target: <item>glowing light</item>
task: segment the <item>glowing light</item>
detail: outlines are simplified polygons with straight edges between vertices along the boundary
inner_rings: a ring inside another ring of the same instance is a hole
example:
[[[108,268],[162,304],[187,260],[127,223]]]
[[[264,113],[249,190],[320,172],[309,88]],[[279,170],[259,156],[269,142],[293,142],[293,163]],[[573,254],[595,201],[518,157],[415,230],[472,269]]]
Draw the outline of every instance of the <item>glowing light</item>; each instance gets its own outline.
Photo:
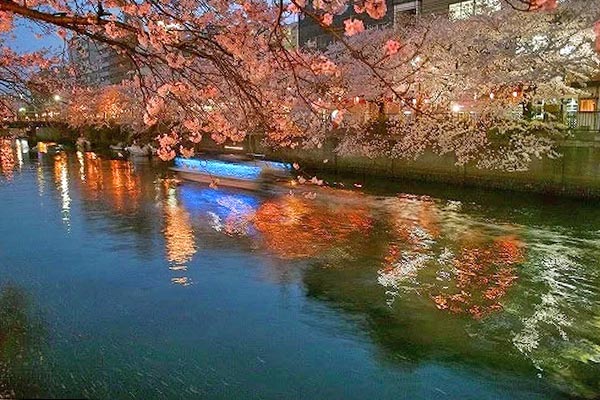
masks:
[[[177,204],[176,192],[174,188],[168,188],[167,200],[165,206],[165,227],[163,232],[166,246],[167,259],[171,264],[169,268],[174,271],[187,270],[186,264],[190,261],[197,251],[194,234],[189,215],[185,209]]]
[[[196,187],[184,185],[180,187],[180,199],[184,206],[193,213],[197,209],[209,209],[215,213],[221,218],[226,219],[232,210],[232,205],[235,205],[235,209],[239,211],[250,212],[258,208],[260,202],[258,198],[249,194],[245,193],[218,191],[207,189],[200,190]]]
[[[454,103],[451,107],[452,112],[457,113],[459,113],[461,111],[462,107],[460,104]]]
[[[512,96],[516,98],[517,96],[518,98],[519,93],[517,91],[513,91],[512,94]]]
[[[21,140],[17,139],[16,142],[16,146],[17,150],[16,152],[18,163],[19,168],[20,170],[23,164],[23,150]]]
[[[266,201],[260,206],[253,218],[254,226],[260,234],[261,242],[267,249],[279,258],[290,259],[309,257],[325,253],[334,246],[344,246],[355,235],[365,232],[371,228],[371,220],[366,208],[358,207],[340,207],[317,203],[300,196],[284,196],[277,199]]]
[[[279,170],[289,170],[289,166],[283,163],[268,161],[261,161],[254,165],[228,162],[217,160],[209,160],[191,159],[175,158],[175,166],[178,168],[194,170],[205,173],[214,177],[219,177],[232,178],[246,180],[255,180],[259,178],[264,169]]]
[[[44,171],[41,162],[39,162],[38,161],[36,170],[37,174],[38,188],[38,193],[40,197],[42,197],[44,193],[45,187],[45,182]]]
[[[69,179],[67,165],[68,160],[66,154],[62,153],[62,154],[55,156],[54,170],[55,176],[55,181],[60,192],[61,200],[61,209],[62,221],[70,229],[70,210],[71,200],[69,192]]]
[[[5,177],[10,180],[13,176],[13,171],[16,165],[15,160],[14,153],[12,147],[12,141],[9,139],[0,139],[0,170]]]
[[[18,111],[22,113],[25,113],[26,112],[26,108],[24,107],[20,107]]]
[[[241,146],[226,146],[228,145],[224,146],[224,148],[228,150],[233,150],[242,151],[245,149]]]
[[[62,99],[60,95],[57,94],[53,96],[54,101],[58,102],[62,100],[60,99]]]
[[[495,95],[492,91],[489,96],[492,101],[495,97]]]
[[[78,151],[77,150],[76,154],[79,164],[80,164],[79,173],[81,181],[85,182],[86,178],[85,171],[85,166],[84,155],[82,152]]]
[[[140,187],[139,176],[134,171],[131,163],[120,160],[110,160],[111,184],[110,188],[115,207],[119,210],[137,208],[140,192]],[[90,159],[93,160],[98,159],[96,155],[92,153]]]
[[[17,139],[18,142],[20,142],[20,147],[23,154],[27,154],[29,151],[29,145],[27,139]]]
[[[421,57],[419,56],[417,56],[411,60],[411,65],[414,67],[418,67],[421,61]]]

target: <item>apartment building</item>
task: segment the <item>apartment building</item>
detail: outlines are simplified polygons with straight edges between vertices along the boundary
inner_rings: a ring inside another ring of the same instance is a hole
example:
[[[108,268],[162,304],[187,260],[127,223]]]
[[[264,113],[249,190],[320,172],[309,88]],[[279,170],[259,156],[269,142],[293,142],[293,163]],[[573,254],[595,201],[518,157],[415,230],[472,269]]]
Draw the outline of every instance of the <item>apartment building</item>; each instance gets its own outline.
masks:
[[[86,83],[92,86],[103,86],[120,83],[128,77],[133,68],[133,63],[124,55],[119,53],[108,45],[104,43],[100,43],[83,36],[76,36],[69,41],[68,48],[70,60],[80,75],[80,78]]]
[[[390,26],[407,15],[431,14],[446,15],[453,19],[467,18],[477,12],[484,6],[500,6],[500,0],[468,0],[464,1],[452,0],[386,0],[388,12],[382,19],[374,20],[363,14],[356,14],[352,6],[348,6],[346,10],[340,15],[335,16],[332,26],[335,32],[343,34],[343,20],[350,18],[362,19],[366,27]],[[324,31],[313,19],[304,17],[300,19],[298,27],[298,42],[301,47],[311,47],[321,49],[325,48],[335,39],[332,35]]]

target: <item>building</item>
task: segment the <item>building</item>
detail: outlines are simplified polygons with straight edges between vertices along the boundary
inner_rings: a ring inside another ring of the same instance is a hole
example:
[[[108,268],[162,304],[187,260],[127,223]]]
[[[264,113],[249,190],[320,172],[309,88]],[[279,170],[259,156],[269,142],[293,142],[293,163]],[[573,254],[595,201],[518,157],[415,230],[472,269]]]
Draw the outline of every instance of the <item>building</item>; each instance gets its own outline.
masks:
[[[332,26],[335,31],[344,34],[343,21],[349,18],[361,19],[365,23],[365,27],[390,26],[396,23],[407,15],[431,14],[446,15],[453,19],[465,18],[475,13],[484,6],[499,5],[499,0],[468,0],[464,1],[452,0],[386,0],[388,12],[383,18],[376,20],[370,18],[364,14],[356,14],[352,6],[348,6],[342,14],[334,17]],[[301,47],[309,47],[323,49],[335,40],[330,33],[324,31],[312,18],[301,18],[299,22],[298,42]]]
[[[126,55],[120,54],[114,49],[107,44],[94,41],[87,37],[83,36],[74,36],[68,43],[68,48],[70,61],[75,67],[84,83],[93,86],[104,86],[112,84],[117,84],[128,78],[133,68],[133,64]]]
[[[296,49],[299,47],[298,32],[299,34],[298,25],[298,21],[293,22],[288,24],[283,25],[283,30],[286,36],[286,39],[284,43],[284,46],[289,49]]]

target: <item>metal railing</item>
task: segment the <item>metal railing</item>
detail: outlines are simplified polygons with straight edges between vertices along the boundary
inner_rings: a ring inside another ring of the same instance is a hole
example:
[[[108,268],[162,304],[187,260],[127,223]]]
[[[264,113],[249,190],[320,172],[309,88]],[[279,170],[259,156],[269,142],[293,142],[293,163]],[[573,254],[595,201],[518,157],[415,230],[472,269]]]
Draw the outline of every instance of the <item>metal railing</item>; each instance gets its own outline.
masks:
[[[591,131],[596,132],[600,131],[600,111],[594,112],[584,112],[570,113],[565,116],[566,120],[565,121],[568,126],[573,129],[584,131]]]

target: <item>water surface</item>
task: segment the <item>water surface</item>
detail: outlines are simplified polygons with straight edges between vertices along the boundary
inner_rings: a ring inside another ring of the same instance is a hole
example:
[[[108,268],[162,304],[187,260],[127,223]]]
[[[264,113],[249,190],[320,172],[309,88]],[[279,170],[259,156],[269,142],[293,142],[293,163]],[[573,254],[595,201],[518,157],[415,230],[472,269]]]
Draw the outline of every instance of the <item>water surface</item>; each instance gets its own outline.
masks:
[[[597,203],[427,185],[398,185],[370,180],[361,189],[329,191],[310,200],[299,194],[272,196],[175,181],[159,163],[134,163],[106,160],[91,153],[54,155],[12,153],[3,145],[0,168],[0,394],[23,397],[313,399],[439,399],[555,399],[600,397],[600,208]]]

